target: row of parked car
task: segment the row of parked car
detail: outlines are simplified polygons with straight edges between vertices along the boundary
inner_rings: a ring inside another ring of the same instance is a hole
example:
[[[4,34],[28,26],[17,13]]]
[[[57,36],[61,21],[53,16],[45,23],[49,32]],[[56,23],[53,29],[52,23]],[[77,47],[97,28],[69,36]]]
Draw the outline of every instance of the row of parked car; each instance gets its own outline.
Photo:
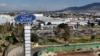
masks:
[[[72,30],[71,32],[71,36],[82,36],[95,35],[100,35],[100,30]]]

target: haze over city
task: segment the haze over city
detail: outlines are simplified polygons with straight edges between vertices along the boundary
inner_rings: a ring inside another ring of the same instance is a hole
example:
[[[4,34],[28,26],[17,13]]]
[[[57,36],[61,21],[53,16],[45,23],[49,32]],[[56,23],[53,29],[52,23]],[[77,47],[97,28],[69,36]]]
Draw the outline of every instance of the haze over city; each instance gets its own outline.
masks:
[[[3,11],[9,10],[8,11],[16,10],[14,11],[19,10],[24,10],[37,11],[50,11],[59,10],[70,7],[77,6],[82,6],[93,3],[98,2],[100,2],[100,0],[90,0],[92,1],[88,0],[8,0],[10,1],[6,0],[0,0],[0,8],[1,6],[0,10]]]

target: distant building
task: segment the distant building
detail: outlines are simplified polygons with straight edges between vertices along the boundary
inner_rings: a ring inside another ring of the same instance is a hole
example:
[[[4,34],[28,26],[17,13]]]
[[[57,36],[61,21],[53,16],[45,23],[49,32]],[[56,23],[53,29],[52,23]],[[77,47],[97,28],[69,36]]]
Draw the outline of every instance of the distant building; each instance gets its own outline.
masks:
[[[71,21],[65,18],[57,18],[45,17],[37,17],[36,21],[37,19],[37,23],[38,22],[42,24],[48,25],[46,24],[51,23],[53,25],[58,25],[58,24],[70,22]]]
[[[37,17],[43,17],[45,15],[41,14],[32,14],[35,15]]]
[[[1,14],[0,17],[0,24],[4,24],[8,22],[11,23],[15,23],[14,16],[7,15]]]

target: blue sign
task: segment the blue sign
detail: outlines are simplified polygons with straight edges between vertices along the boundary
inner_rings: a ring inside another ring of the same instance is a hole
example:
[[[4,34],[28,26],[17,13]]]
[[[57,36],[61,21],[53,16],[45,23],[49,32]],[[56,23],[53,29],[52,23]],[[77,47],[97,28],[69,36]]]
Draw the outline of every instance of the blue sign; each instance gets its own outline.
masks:
[[[31,21],[35,20],[36,17],[34,15],[30,14],[20,14],[22,15],[18,15],[15,19],[15,21],[20,23],[24,23],[33,22]]]

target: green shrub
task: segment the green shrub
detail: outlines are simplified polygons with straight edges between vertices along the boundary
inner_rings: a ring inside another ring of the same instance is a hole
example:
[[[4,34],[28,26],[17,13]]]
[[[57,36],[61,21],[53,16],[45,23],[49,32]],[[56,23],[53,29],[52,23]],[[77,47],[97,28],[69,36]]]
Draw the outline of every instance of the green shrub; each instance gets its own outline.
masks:
[[[2,47],[0,45],[0,54],[2,51]]]

